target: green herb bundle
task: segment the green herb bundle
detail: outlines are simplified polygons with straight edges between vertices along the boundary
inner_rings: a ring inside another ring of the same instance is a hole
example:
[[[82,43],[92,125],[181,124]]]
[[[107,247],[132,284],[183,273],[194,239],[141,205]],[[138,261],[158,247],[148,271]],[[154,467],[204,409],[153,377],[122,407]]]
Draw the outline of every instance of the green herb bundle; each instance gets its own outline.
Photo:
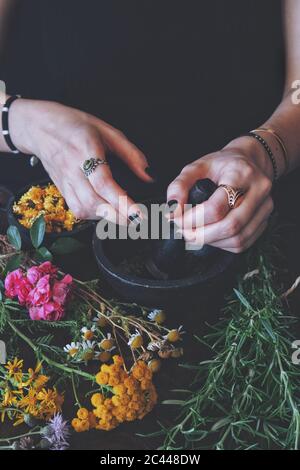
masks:
[[[272,277],[273,268],[266,254],[258,254],[254,260],[252,251],[252,260],[257,268],[252,276],[245,276],[224,309],[224,319],[212,328],[212,332],[203,339],[197,338],[212,350],[211,360],[202,362],[195,366],[185,365],[195,372],[195,381],[192,390],[177,390],[180,400],[167,400],[166,404],[179,406],[181,411],[174,425],[169,428],[163,427],[161,433],[165,437],[161,449],[215,449],[219,450],[258,449],[299,449],[300,443],[300,366],[292,364],[292,341],[291,331],[296,319],[285,315],[279,292]]]

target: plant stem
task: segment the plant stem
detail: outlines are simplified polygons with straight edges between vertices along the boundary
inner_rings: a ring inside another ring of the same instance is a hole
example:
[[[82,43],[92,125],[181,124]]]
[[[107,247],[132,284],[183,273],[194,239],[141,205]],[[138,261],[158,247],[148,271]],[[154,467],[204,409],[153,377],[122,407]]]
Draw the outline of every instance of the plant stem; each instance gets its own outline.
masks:
[[[41,359],[45,361],[48,365],[66,372],[69,374],[76,374],[87,379],[92,382],[95,382],[95,377],[87,372],[82,371],[78,369],[74,369],[59,363],[53,360],[47,356],[42,352],[40,352],[33,342],[12,323],[14,322],[8,319],[8,324],[17,335],[26,342],[35,353],[40,356]]]

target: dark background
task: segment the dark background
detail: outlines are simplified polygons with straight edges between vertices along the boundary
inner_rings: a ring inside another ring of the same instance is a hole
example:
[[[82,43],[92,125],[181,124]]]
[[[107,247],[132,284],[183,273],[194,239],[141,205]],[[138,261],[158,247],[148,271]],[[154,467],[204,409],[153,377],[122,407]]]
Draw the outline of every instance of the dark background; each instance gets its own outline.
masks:
[[[235,137],[263,123],[273,111],[281,99],[284,77],[284,60],[280,0],[162,0],[108,0],[27,0],[17,2],[0,65],[0,77],[6,81],[8,93],[19,93],[28,98],[57,100],[68,105],[77,107],[99,116],[119,128],[144,150],[159,176],[159,189],[164,190],[167,184],[185,164],[207,153],[218,149]],[[299,271],[299,171],[278,183],[275,191],[276,207],[280,214],[282,224],[287,226],[284,243],[291,283]],[[74,448],[141,448],[154,447],[147,441],[135,438],[135,432],[141,430],[140,422],[118,428],[114,433],[77,436]],[[8,155],[0,158],[0,182],[15,190],[42,176],[42,168],[30,169],[27,158]],[[124,168],[112,162],[114,173],[126,188],[142,197],[146,190]],[[168,370],[161,375],[162,399],[170,388],[179,388],[177,372],[171,378]],[[187,331],[193,332],[199,312],[184,313]],[[150,431],[162,411],[159,407],[155,414],[146,418],[142,427]],[[212,304],[207,314],[213,316],[219,312]],[[202,352],[198,352],[197,360],[201,359]],[[180,379],[184,384],[185,378],[180,373]]]

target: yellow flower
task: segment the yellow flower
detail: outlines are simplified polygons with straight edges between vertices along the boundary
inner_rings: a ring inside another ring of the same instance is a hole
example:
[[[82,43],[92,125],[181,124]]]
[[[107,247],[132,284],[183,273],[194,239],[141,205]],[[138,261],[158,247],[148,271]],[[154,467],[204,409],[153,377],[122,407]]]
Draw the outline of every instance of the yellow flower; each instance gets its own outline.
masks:
[[[96,408],[104,403],[104,398],[103,394],[99,393],[96,393],[92,395],[91,400],[92,405]]]
[[[21,382],[22,381],[23,371],[22,373],[23,364],[23,360],[19,360],[19,359],[15,357],[13,361],[14,362],[8,362],[5,366],[5,367],[8,371],[8,376],[13,379],[17,382]]]
[[[107,373],[100,371],[96,376],[96,382],[100,385],[107,385],[109,380],[109,375]]]
[[[88,419],[89,415],[89,413],[87,409],[85,408],[80,408],[77,412],[77,416],[79,419],[84,420]]]

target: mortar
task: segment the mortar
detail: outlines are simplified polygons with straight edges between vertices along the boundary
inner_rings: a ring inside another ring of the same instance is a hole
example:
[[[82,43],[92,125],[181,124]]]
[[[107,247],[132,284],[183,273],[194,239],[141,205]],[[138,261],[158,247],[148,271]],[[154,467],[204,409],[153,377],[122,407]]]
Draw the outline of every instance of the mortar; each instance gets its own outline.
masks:
[[[174,279],[154,279],[153,275],[149,273],[149,257],[153,251],[153,241],[139,239],[135,240],[129,239],[108,239],[100,240],[95,232],[93,239],[93,249],[98,265],[103,276],[120,297],[127,301],[151,307],[172,308],[181,308],[185,306],[191,306],[208,305],[211,299],[215,302],[217,296],[221,298],[232,285],[234,280],[237,264],[239,257],[229,252],[209,247],[205,247],[200,251],[194,254],[188,253],[184,260],[185,265],[182,269],[182,275]],[[159,198],[142,202],[149,207],[152,202],[160,204],[164,201]],[[175,264],[179,258],[175,256]],[[131,263],[135,267],[132,271]],[[163,248],[165,242],[161,242]],[[158,254],[161,247],[158,247]]]

